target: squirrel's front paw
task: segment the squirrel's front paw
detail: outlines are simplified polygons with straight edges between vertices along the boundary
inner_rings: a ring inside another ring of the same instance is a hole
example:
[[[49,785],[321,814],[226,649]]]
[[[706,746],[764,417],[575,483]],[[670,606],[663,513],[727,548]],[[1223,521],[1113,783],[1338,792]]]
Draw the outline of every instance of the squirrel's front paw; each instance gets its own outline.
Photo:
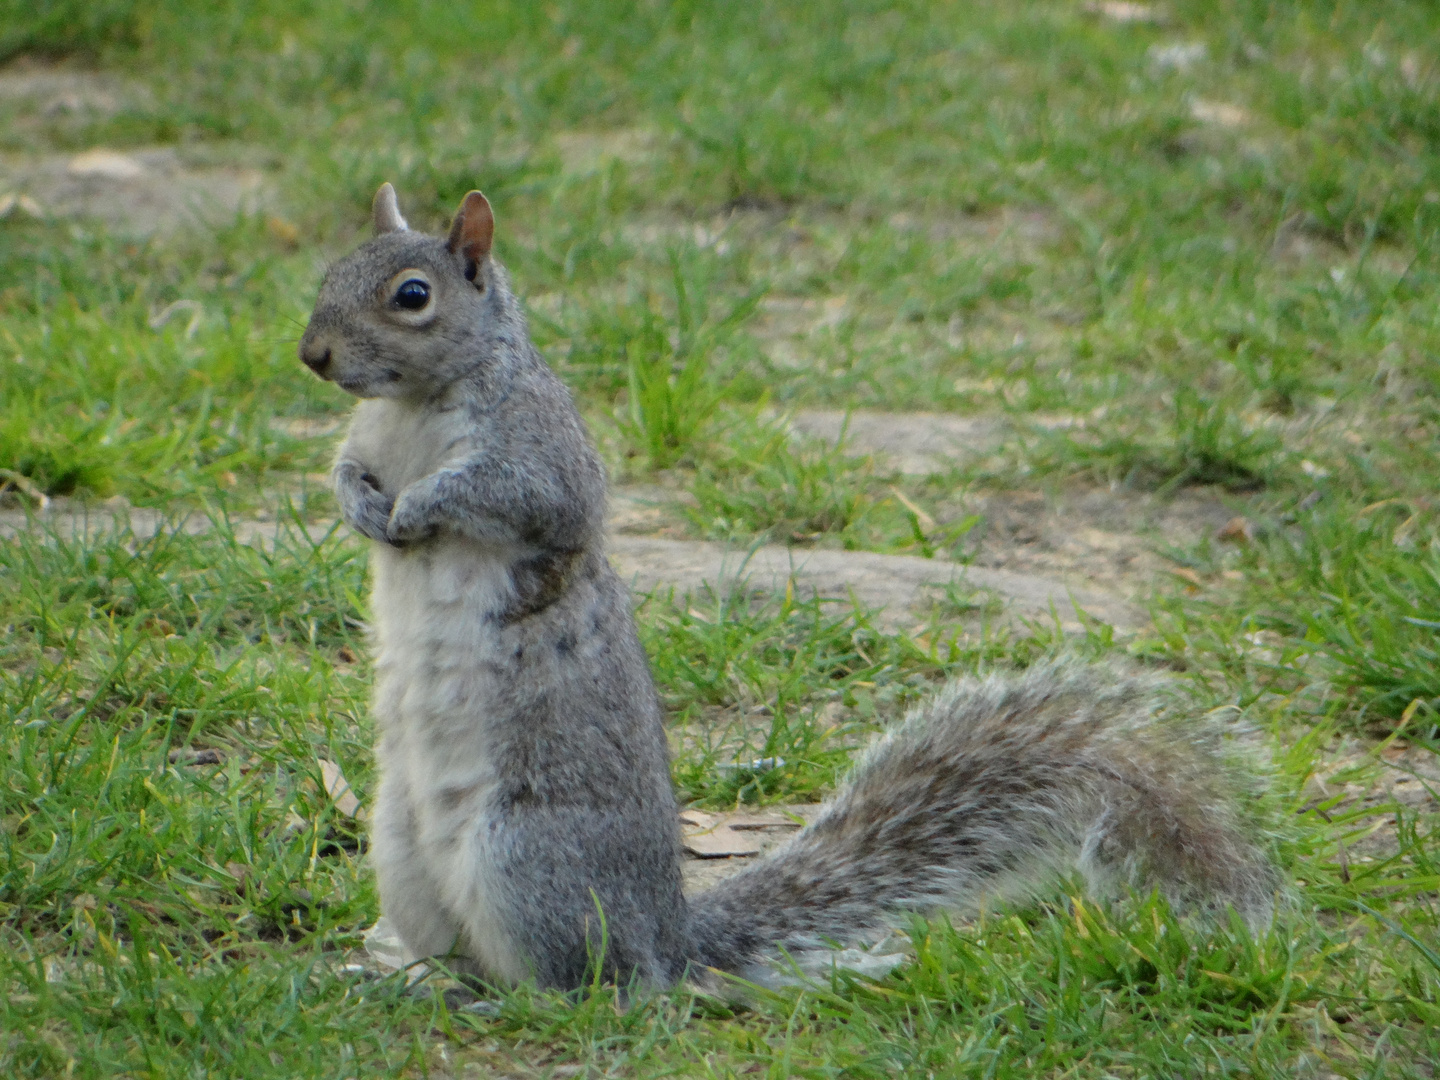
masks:
[[[395,503],[384,531],[384,540],[397,547],[401,547],[431,538],[438,530],[428,504],[421,500],[402,493]]]
[[[383,542],[387,540],[387,527],[395,501],[374,486],[367,474],[360,482],[338,485],[337,492],[342,519],[352,528],[367,538]]]

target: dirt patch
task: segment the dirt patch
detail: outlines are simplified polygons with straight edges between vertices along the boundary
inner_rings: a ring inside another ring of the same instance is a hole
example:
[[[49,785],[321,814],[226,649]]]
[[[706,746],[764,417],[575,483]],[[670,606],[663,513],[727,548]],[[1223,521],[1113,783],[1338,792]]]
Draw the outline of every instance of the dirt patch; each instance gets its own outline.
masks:
[[[788,421],[792,432],[836,444],[843,438],[843,448],[851,453],[874,454],[882,463],[910,476],[943,472],[988,456],[1001,448],[1007,429],[1006,422],[996,418],[932,413],[890,413],[869,411],[811,410],[795,413]]]
[[[1243,509],[1242,500],[1209,488],[1187,489],[1164,495],[1071,482],[1049,491],[965,491],[942,509],[949,522],[973,515],[980,519],[968,537],[968,553],[976,569],[999,570],[1128,601],[1142,600],[1161,584],[1172,583],[1177,563],[1162,552],[1183,551],[1216,534]],[[874,456],[881,465],[908,475],[929,475],[973,465],[1001,451],[1014,428],[1006,418],[933,413],[891,413],[868,411],[811,410],[795,413],[788,421],[794,433],[835,443],[844,431],[846,452]]]
[[[1181,552],[1207,538],[1213,538],[1238,513],[1236,500],[1209,489],[1182,490],[1168,497],[1105,487],[1072,485],[1049,492],[1007,491],[971,493],[960,500],[961,507],[981,518],[971,535],[975,566],[1078,582],[1132,601],[1141,600],[1158,587],[1175,584],[1174,573],[1182,565],[1164,552]]]
[[[995,601],[1009,619],[1051,620],[1053,614],[1069,633],[1084,629],[1084,614],[1126,632],[1141,627],[1144,617],[1115,596],[1093,588],[1067,586],[1064,582],[1035,575],[932,559],[861,552],[814,550],[768,545],[750,552],[716,543],[615,535],[610,548],[613,563],[638,594],[672,589],[681,594],[741,587],[782,595],[792,583],[796,594],[846,602],[852,598],[863,607],[878,611],[878,623],[890,629],[914,627],[918,617],[953,586],[962,597],[972,600],[977,607],[961,619],[978,623],[990,616],[987,600]]]
[[[129,108],[148,107],[153,101],[153,94],[143,84],[108,73],[90,72],[42,64],[28,59],[21,59],[0,70],[0,108],[13,113],[12,122],[52,125],[69,117],[87,118],[110,116]]]
[[[608,511],[608,524],[612,534],[645,535],[671,535],[678,530],[676,507],[688,497],[686,492],[653,484],[638,484],[612,488],[610,492]]]
[[[34,157],[13,154],[0,157],[0,191],[30,197],[46,216],[94,218],[117,232],[143,236],[191,224],[219,223],[241,212],[254,212],[266,202],[264,175],[259,169],[229,165],[209,165],[185,160],[171,147],[118,151],[98,146],[77,154]]]

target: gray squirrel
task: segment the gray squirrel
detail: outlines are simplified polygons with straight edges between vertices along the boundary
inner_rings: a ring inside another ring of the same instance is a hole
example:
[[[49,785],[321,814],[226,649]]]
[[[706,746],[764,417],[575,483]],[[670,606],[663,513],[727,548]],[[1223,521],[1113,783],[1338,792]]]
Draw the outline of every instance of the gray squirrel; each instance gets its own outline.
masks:
[[[568,391],[531,344],[523,312],[493,251],[494,213],[481,192],[466,195],[446,238],[410,231],[387,183],[372,204],[376,236],[328,270],[299,350],[306,366],[360,399],[332,472],[342,519],[373,543],[376,749],[380,778],[370,846],[383,910],[415,957],[439,957],[463,977],[574,989],[599,962],[604,978],[656,989],[725,972],[764,982],[786,957],[860,942],[914,913],[965,909],[1027,892],[1076,869],[1101,892],[1129,885],[1157,889],[1178,905],[1220,911],[1232,906],[1255,927],[1269,920],[1278,874],[1241,821],[1217,731],[1201,717],[1157,719],[1161,683],[1105,665],[1050,662],[1016,676],[953,681],[877,740],[811,824],[775,850],[697,897],[682,893],[679,823],[661,707],[633,621],[631,595],[605,557],[605,473]]]

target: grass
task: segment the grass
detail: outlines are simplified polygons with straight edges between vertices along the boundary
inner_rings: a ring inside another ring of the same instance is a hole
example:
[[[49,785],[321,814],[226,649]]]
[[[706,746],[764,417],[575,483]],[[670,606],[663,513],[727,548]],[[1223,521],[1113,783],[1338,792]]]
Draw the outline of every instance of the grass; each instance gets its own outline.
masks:
[[[683,462],[692,465],[703,451],[702,438],[712,432],[716,409],[726,397],[723,385],[729,369],[738,366],[728,355],[735,328],[744,323],[757,306],[758,292],[740,298],[724,312],[713,315],[708,309],[704,261],[691,257],[692,270],[698,262],[701,274],[687,274],[678,252],[672,248],[673,321],[653,298],[635,314],[639,315],[617,335],[614,327],[595,327],[583,346],[603,360],[623,356],[626,402],[615,414],[616,425],[629,444],[628,456],[638,458],[642,466],[657,471]],[[589,381],[603,383],[602,366]]]
[[[1440,605],[1435,469],[1440,371],[1440,70],[1431,54],[1440,16],[1422,0],[1170,0],[1151,21],[1118,22],[1066,0],[932,4],[794,0],[739,19],[732,5],[575,0],[554,4],[0,3],[6,76],[80,79],[102,98],[0,93],[0,193],[30,194],[42,208],[0,216],[0,469],[85,508],[117,495],[159,516],[131,532],[20,531],[0,551],[0,1073],[25,1077],[487,1075],[1428,1076],[1440,1055],[1439,817],[1394,768],[1435,753]],[[346,967],[377,910],[361,827],[326,796],[320,761],[338,763],[364,802],[372,790],[362,548],[322,525],[334,507],[317,478],[350,401],[299,366],[293,352],[326,260],[354,246],[379,181],[395,182],[411,222],[438,228],[473,185],[497,207],[497,245],[530,309],[534,337],[574,390],[617,479],[685,491],[673,528],[689,536],[970,558],[983,529],[971,496],[1039,491],[1219,492],[1247,527],[1164,554],[1184,574],[1154,596],[1154,628],[1119,644],[1103,627],[1068,647],[1047,626],[975,632],[987,605],[953,590],[925,624],[900,633],[848,605],[761,596],[648,598],[639,620],[674,727],[675,776],[684,798],[709,807],[821,797],[859,743],[945,677],[1079,647],[1176,669],[1202,709],[1238,706],[1273,760],[1274,791],[1256,806],[1295,885],[1293,903],[1266,935],[1181,920],[1147,897],[1100,909],[1079,895],[912,929],[915,962],[879,982],[842,975],[808,988],[722,1000],[680,991],[619,1006],[610,987],[564,998],[524,989],[497,995],[494,1013],[448,1011],[445,998]],[[256,211],[144,236],[55,212],[54,192],[9,170],[93,147],[170,149],[183,166],[259,175],[265,198]],[[1001,450],[931,476],[908,475],[846,443],[790,439],[784,417],[809,408],[944,411],[990,418],[1007,434]],[[767,772],[728,767],[764,756],[786,760]]]
[[[1436,733],[1436,703],[1440,701],[1440,686],[1437,682],[1437,634],[1440,630],[1440,563],[1431,523],[1419,524],[1425,513],[1401,503],[1363,508],[1357,518],[1343,523],[1330,514],[1320,515],[1311,528],[1272,538],[1262,585],[1271,616],[1264,621],[1337,665],[1336,683],[1353,694],[1363,716],[1372,724],[1393,725],[1398,719],[1422,732]]]

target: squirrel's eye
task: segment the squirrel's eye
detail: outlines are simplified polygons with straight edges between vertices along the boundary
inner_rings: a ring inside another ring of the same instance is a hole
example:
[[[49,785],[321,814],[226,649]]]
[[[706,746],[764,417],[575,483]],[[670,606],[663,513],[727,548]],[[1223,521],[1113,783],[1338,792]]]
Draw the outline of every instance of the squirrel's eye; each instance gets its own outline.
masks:
[[[409,310],[418,310],[425,307],[428,303],[430,298],[430,287],[426,282],[416,279],[410,279],[401,284],[397,290],[394,297],[395,302],[399,307]]]

